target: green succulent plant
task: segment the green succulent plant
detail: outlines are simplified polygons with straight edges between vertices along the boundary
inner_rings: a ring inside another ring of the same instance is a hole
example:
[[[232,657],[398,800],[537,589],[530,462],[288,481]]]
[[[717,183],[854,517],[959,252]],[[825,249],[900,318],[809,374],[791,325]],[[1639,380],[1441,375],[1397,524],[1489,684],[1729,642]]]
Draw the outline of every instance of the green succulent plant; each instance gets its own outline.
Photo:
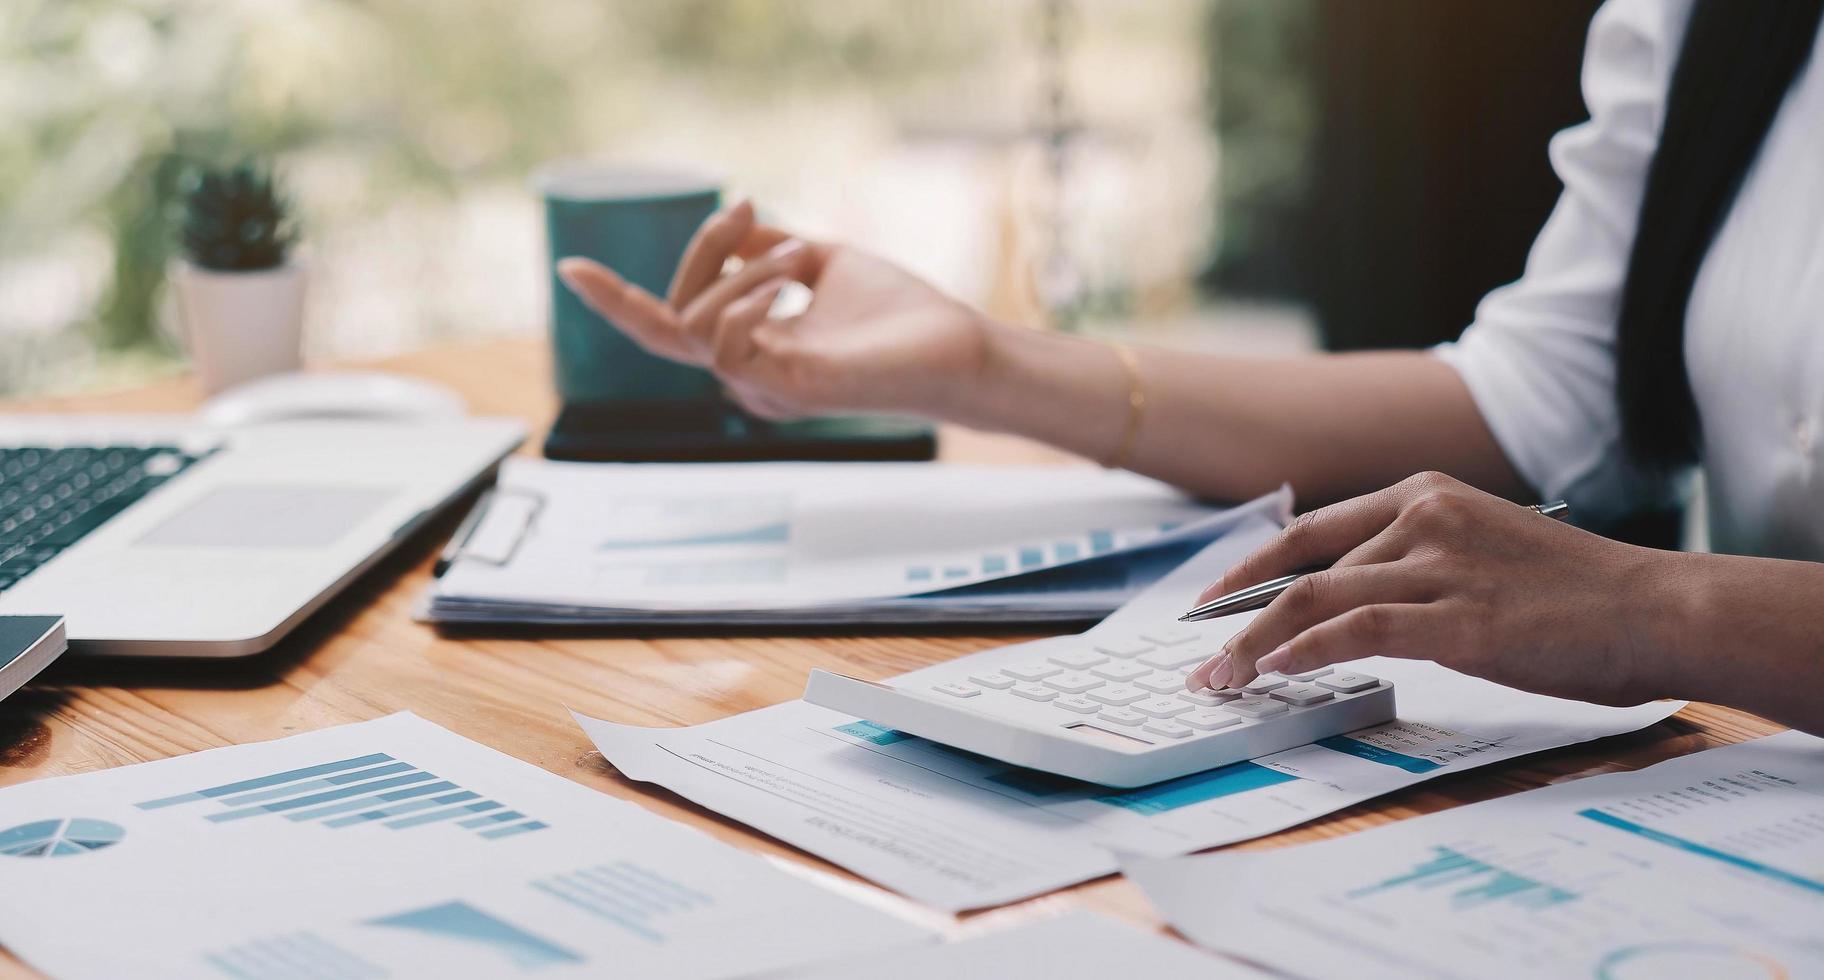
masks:
[[[248,162],[221,169],[201,168],[186,176],[183,189],[184,205],[181,232],[182,245],[191,262],[201,268],[218,271],[256,271],[282,266],[295,239],[295,227],[289,212],[289,203],[280,191],[270,170]]]

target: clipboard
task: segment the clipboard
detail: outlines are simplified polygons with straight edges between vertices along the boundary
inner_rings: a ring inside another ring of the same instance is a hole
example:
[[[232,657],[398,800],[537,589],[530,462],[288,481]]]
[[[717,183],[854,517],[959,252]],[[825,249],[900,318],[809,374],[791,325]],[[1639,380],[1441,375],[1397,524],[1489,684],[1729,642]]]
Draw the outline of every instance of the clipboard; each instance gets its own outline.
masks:
[[[432,568],[434,576],[441,577],[458,561],[473,560],[496,566],[505,566],[511,562],[521,543],[536,524],[546,505],[545,495],[533,489],[507,486],[496,486],[484,492],[463,520]]]

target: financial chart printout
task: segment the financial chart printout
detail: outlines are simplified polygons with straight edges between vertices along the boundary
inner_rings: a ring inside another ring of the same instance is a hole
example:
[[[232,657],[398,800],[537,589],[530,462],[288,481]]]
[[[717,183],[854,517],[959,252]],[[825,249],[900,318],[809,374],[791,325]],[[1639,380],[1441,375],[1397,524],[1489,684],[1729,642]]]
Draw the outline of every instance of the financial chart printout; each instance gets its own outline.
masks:
[[[281,739],[0,790],[0,943],[55,977],[200,977],[227,980],[364,980],[377,977],[650,976],[712,978],[799,967],[923,941],[921,931],[639,808],[490,750],[408,714]],[[95,923],[106,923],[107,942],[96,942]]]
[[[1308,974],[1368,977],[1595,977],[1610,980],[1656,977],[1782,978],[1824,976],[1824,739],[1790,732],[1754,741],[1705,751],[1636,772],[1595,777],[1411,820],[1327,842],[1272,852],[1137,862],[1128,869],[1169,921],[1201,944]]]

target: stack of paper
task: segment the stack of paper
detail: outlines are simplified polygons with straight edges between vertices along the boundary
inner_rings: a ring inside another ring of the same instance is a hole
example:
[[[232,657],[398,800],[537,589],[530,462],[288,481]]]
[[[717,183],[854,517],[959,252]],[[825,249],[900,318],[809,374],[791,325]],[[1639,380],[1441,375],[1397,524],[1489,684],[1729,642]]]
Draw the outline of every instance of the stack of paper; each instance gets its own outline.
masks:
[[[513,460],[503,468],[499,484],[466,522],[420,615],[432,621],[621,624],[795,624],[1082,621],[1103,617],[1209,542],[1253,516],[1283,523],[1290,510],[1289,489],[1236,508],[1216,509],[1143,477],[1088,468],[941,466],[920,464],[605,465]]]

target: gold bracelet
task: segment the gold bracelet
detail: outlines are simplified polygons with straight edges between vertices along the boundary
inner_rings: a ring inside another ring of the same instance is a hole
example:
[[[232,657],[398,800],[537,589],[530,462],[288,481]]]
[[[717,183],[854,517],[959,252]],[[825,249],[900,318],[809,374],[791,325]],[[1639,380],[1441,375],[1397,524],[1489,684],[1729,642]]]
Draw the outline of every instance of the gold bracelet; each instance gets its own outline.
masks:
[[[1124,468],[1136,441],[1147,408],[1147,395],[1144,378],[1137,356],[1129,346],[1114,342],[1111,347],[1120,361],[1128,384],[1127,404],[1128,408],[1125,426],[1121,440],[1114,452],[1103,464],[1106,468],[1115,469]]]

